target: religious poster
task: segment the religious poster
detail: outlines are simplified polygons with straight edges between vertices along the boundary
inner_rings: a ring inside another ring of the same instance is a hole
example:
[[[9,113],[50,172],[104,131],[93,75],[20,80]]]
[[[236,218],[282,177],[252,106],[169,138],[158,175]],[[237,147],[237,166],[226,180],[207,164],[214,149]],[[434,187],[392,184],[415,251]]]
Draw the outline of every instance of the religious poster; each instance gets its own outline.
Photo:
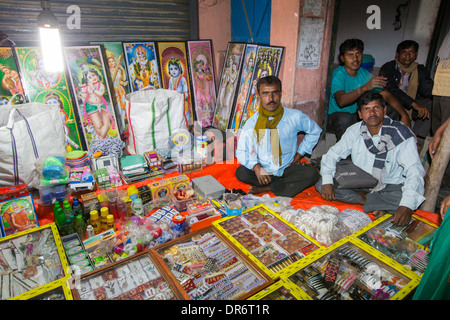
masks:
[[[161,78],[159,70],[155,42],[125,42],[123,45],[129,80],[131,87],[131,91],[134,92],[139,90],[152,89],[157,89],[162,87],[161,82]]]
[[[58,105],[61,113],[61,120],[63,123],[68,151],[75,150],[83,150],[83,138],[80,134],[76,118],[77,119],[71,97],[68,82],[64,71],[58,72],[49,72],[44,69],[41,49],[38,47],[15,47],[16,52],[21,71],[25,94],[30,102],[37,102],[52,105]]]
[[[263,46],[259,46],[257,51],[257,55],[254,73],[253,74],[251,90],[247,102],[246,106],[243,113],[241,121],[240,128],[242,128],[247,120],[254,114],[258,111],[260,102],[257,96],[257,87],[256,85],[259,78],[265,77],[271,75],[278,76],[283,50],[283,47]]]
[[[188,41],[187,44],[189,55],[189,61],[191,81],[193,90],[193,94],[194,108],[197,121],[201,126],[202,128],[212,126],[216,101],[215,76],[211,40],[200,40],[198,41]]]
[[[245,43],[228,43],[227,51],[225,56],[225,60],[221,75],[213,124],[212,126],[221,130],[226,130],[228,127],[233,108],[242,65],[243,63],[243,57],[246,45]]]
[[[14,104],[21,104],[27,102],[24,94],[23,85],[18,66],[15,59],[12,48],[8,47],[0,47],[0,79],[1,83],[0,90],[0,106],[5,105],[9,103]]]
[[[248,99],[252,82],[253,75],[257,51],[258,45],[254,44],[247,44],[244,57],[244,65],[243,67],[239,85],[239,90],[237,94],[237,97],[233,115],[231,119],[231,125],[228,127],[236,134],[240,126],[242,115]]]
[[[119,138],[118,130],[111,93],[107,79],[105,65],[100,46],[77,46],[75,47],[64,47],[63,49],[71,82],[72,90],[74,94],[80,119],[89,153],[100,151],[106,154],[118,149],[121,155],[121,149],[120,147],[123,143]]]
[[[104,57],[106,57],[106,68],[114,93],[115,110],[120,132],[122,133],[127,131],[126,107],[126,95],[131,92],[128,80],[128,75],[126,61],[124,54],[123,47],[121,42],[90,42],[94,45],[100,45],[104,50]]]
[[[0,211],[1,231],[3,236],[8,236],[16,233],[30,230],[39,226],[38,219],[36,215],[35,210],[33,199],[31,195],[27,195],[25,196],[11,199],[0,202]]]
[[[185,114],[186,122],[189,126],[193,125],[195,116],[193,113],[189,71],[187,61],[187,57],[186,42],[157,42],[162,79],[163,87],[165,89],[177,91],[179,93],[183,94],[185,103]]]

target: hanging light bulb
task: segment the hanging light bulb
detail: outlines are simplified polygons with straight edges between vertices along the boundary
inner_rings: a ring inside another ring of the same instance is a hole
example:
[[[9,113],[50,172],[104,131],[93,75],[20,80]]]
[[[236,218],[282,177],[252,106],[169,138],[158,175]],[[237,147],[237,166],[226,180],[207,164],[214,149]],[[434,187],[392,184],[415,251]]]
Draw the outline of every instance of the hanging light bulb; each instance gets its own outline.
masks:
[[[45,70],[51,72],[58,72],[63,71],[63,57],[61,45],[61,41],[59,31],[59,24],[57,18],[50,9],[50,0],[41,0],[41,5],[42,11],[37,18],[37,24],[39,29],[40,35],[42,56]]]

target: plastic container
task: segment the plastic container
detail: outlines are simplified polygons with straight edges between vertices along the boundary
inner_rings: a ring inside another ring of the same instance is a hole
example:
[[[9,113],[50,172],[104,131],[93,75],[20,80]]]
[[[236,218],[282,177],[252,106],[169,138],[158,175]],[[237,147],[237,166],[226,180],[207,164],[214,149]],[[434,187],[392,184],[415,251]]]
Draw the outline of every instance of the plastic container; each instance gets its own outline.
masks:
[[[186,222],[188,223],[190,229],[190,233],[200,229],[208,226],[212,224],[213,221],[218,220],[222,218],[221,214],[216,210],[216,209],[212,208],[211,209],[205,210],[202,211],[192,215],[188,215],[186,218]]]
[[[243,209],[243,207],[237,208],[233,207],[229,207],[227,203],[225,203],[226,213],[229,216],[236,215],[240,215],[242,213]]]
[[[214,206],[210,199],[197,199],[195,200],[186,204],[187,211],[189,215],[193,215],[198,213],[212,209],[214,209]]]
[[[186,221],[186,216],[179,214],[177,214],[172,217],[172,224],[170,228],[174,234],[175,237],[177,238],[182,236],[188,232],[188,225]]]
[[[94,229],[94,233],[97,234],[101,232],[102,230],[101,222],[98,215],[98,211],[96,210],[94,210],[90,212],[90,224],[93,228]]]
[[[197,200],[198,198],[194,190],[194,189],[190,188],[190,187],[185,189],[171,190],[171,193],[172,201],[174,205],[178,211],[182,211],[186,210],[187,206],[188,203]],[[177,199],[181,196],[182,197],[187,197],[185,199]],[[192,195],[188,197],[187,196],[190,194]]]
[[[101,211],[101,215],[100,218],[102,230],[104,231],[108,230],[107,225],[107,216],[109,215],[109,211],[108,207],[102,207],[100,211]]]

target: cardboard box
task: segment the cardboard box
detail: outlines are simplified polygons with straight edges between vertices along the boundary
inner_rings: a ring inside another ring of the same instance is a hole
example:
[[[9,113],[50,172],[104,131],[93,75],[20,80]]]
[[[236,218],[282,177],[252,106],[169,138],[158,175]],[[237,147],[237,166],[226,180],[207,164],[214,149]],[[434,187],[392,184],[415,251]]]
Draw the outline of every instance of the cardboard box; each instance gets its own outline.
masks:
[[[172,177],[166,179],[173,185],[171,186],[172,190],[183,189],[190,187],[190,179],[185,175],[181,175]]]
[[[171,188],[172,184],[167,180],[163,179],[161,180],[155,181],[148,184],[151,190],[152,194],[152,199],[154,200],[160,198],[164,198],[170,196],[170,191],[173,189]]]

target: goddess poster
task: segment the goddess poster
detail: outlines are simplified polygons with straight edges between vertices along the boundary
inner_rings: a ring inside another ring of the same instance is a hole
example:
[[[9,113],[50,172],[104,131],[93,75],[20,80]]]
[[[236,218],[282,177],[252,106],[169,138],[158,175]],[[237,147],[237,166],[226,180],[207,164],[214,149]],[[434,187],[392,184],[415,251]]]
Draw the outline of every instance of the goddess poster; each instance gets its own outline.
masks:
[[[215,112],[214,116],[213,127],[223,130],[227,129],[232,112],[240,74],[243,62],[243,57],[246,45],[245,43],[229,43],[228,46],[223,69],[222,70]]]
[[[127,67],[124,55],[123,47],[121,42],[90,42],[94,45],[99,45],[103,48],[106,59],[106,69],[113,88],[114,96],[116,118],[118,122],[120,132],[122,133],[127,131],[126,107],[126,94],[131,93],[128,77]]]
[[[24,93],[22,81],[16,61],[13,52],[12,48],[8,47],[0,47],[0,79],[1,83],[0,90],[0,106],[10,103],[13,104],[20,104],[26,102],[26,99]]]
[[[188,41],[187,44],[189,55],[189,64],[191,72],[190,74],[193,88],[193,99],[195,108],[196,117],[202,128],[212,126],[216,101],[215,73],[212,52],[212,45],[210,40],[201,40],[197,41]]]
[[[251,87],[256,57],[258,45],[252,44],[247,44],[244,57],[244,64],[240,80],[239,90],[237,94],[236,103],[233,115],[231,121],[230,129],[236,134],[240,126],[241,121],[243,112],[247,102],[250,91],[249,88]]]
[[[60,72],[48,72],[44,70],[41,49],[38,47],[15,47],[21,72],[25,93],[30,102],[37,102],[59,106],[61,111],[61,120],[64,125],[67,147],[68,150],[83,150],[83,138],[80,134],[78,125],[76,120],[77,118],[71,98],[67,80],[64,71]]]
[[[257,51],[257,55],[254,73],[253,72],[253,76],[250,94],[245,108],[242,117],[240,128],[243,127],[247,119],[257,112],[260,104],[259,100],[256,94],[257,90],[256,84],[258,79],[269,75],[273,75],[278,76],[283,50],[283,47],[259,46]]]
[[[105,66],[102,55],[100,46],[80,46],[76,47],[63,47],[72,86],[80,118],[89,152],[103,151],[106,155],[111,150],[117,150],[117,148],[122,142],[118,137],[118,129],[110,90],[106,76]],[[106,146],[110,149],[106,151]]]
[[[133,92],[140,90],[161,88],[161,78],[158,66],[158,61],[155,42],[124,42],[123,46],[131,90]]]
[[[189,126],[193,125],[194,119],[191,96],[189,69],[187,63],[186,42],[157,42],[162,79],[163,89],[173,90],[183,94],[185,101],[185,114],[186,122]]]

